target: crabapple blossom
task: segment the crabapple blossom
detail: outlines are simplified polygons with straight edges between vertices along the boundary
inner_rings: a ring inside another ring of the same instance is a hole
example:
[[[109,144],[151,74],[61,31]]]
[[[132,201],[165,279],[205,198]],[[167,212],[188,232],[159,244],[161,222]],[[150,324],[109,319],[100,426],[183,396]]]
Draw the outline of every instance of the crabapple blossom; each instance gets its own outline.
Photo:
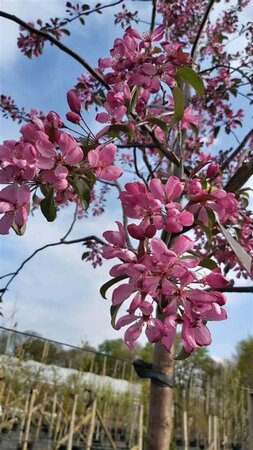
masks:
[[[95,172],[98,179],[101,179],[109,181],[114,181],[119,178],[122,174],[123,170],[118,166],[111,165],[114,160],[117,149],[116,145],[112,144],[108,144],[106,145],[102,145],[98,146],[95,150],[90,150],[88,154],[88,160],[91,167]]]

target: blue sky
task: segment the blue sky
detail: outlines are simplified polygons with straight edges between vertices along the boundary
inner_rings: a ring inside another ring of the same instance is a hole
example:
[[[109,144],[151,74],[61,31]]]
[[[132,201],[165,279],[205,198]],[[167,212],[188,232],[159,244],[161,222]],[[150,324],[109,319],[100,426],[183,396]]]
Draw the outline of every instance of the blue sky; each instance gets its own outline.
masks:
[[[95,270],[87,263],[81,262],[82,245],[61,246],[42,252],[28,263],[10,287],[3,304],[1,325],[12,326],[16,321],[20,330],[34,330],[45,336],[76,344],[88,340],[92,345],[97,345],[105,339],[111,339],[123,336],[123,332],[115,332],[110,325],[109,311],[110,303],[100,297],[99,288],[108,278],[109,262]],[[77,78],[83,71],[82,66],[57,49],[47,44],[43,57],[30,60],[22,55],[16,47],[18,27],[14,24],[1,19],[0,49],[2,61],[1,82],[1,92],[11,95],[15,98],[17,104],[28,109],[32,107],[46,111],[55,110],[64,117],[68,109],[65,94],[75,83]],[[21,238],[11,232],[8,236],[1,237],[0,251],[1,273],[12,272],[31,253],[37,248],[47,243],[56,241],[65,234],[72,220],[73,210],[65,208],[54,223],[48,224],[37,211],[34,216],[30,217],[25,235]],[[232,356],[237,341],[253,335],[253,297],[245,294],[230,294],[227,308],[229,319],[225,322],[209,324],[213,337],[213,343],[210,347],[210,354],[220,358]],[[87,18],[87,26],[73,27],[71,38],[65,38],[65,43],[79,53],[92,65],[96,65],[99,56],[106,57],[115,37],[122,34],[121,28],[114,26],[111,11],[106,9],[103,15],[94,14]],[[0,5],[3,10],[17,15],[25,20],[46,19],[64,14],[65,1],[59,0],[42,1],[32,0],[1,0]],[[72,240],[92,233],[101,236],[103,230],[114,228],[114,221],[122,218],[119,206],[110,196],[108,201],[110,205],[109,212],[100,218],[84,219],[78,222],[71,236]],[[1,119],[1,140],[18,137],[19,124]],[[125,2],[134,10],[142,6],[142,19],[150,19],[150,7],[142,2]],[[90,113],[85,116],[95,131],[94,114]]]

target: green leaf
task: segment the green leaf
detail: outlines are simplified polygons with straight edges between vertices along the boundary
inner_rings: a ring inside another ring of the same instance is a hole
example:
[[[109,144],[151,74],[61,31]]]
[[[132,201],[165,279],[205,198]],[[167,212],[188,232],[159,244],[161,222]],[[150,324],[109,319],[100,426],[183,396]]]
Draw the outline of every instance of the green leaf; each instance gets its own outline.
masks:
[[[207,208],[208,221],[208,227],[213,228],[211,227],[215,224],[216,220],[216,217],[213,211],[209,208]]]
[[[174,357],[174,361],[175,360],[179,361],[184,360],[190,357],[191,355],[191,353],[186,352],[186,351],[183,346],[180,351],[176,357]]]
[[[120,281],[125,279],[129,277],[126,275],[122,275],[111,279],[101,286],[100,291],[101,296],[105,299],[106,299],[106,293],[109,288]]]
[[[111,319],[111,324],[114,329],[117,329],[115,328],[116,318],[117,314],[121,306],[122,305],[111,305],[110,309]]]
[[[82,11],[86,11],[90,9],[90,6],[87,4],[83,4],[81,7]]]
[[[41,193],[45,196],[43,197],[47,197],[50,193],[52,189],[48,184],[44,184],[40,185],[40,187]]]
[[[214,128],[214,138],[217,138],[218,135],[220,131],[220,128],[222,127],[218,126]]]
[[[200,221],[195,219],[195,223],[199,226],[206,235],[209,242],[210,242],[213,236],[212,231],[210,228],[205,225]]]
[[[196,136],[198,136],[199,132],[199,131],[196,125],[192,124],[190,124],[191,128]]]
[[[126,124],[113,124],[115,125],[111,125],[106,133],[106,134],[111,136],[114,137],[119,137],[121,133],[124,133],[128,135],[128,138],[130,141],[134,139],[135,135],[132,129]]]
[[[184,95],[182,91],[179,87],[175,86],[172,90],[174,101],[175,108],[174,115],[174,119],[177,123],[178,122],[183,118],[184,112]]]
[[[132,91],[131,94],[131,99],[129,103],[128,113],[136,113],[135,108],[138,98],[139,92],[139,88],[136,86],[135,86]]]
[[[188,67],[182,67],[178,69],[177,73],[182,79],[190,84],[195,90],[199,95],[203,95],[205,90],[203,82],[201,78],[192,68]]]
[[[228,230],[224,228],[224,226],[220,223],[217,213],[216,215],[216,219],[219,226],[223,234],[226,238],[230,246],[243,266],[247,271],[250,275],[251,273],[251,268],[252,260],[251,258],[241,245],[235,240]]]
[[[168,127],[167,123],[158,118],[154,117],[150,118],[148,120],[149,123],[159,126],[166,134],[168,131]]]
[[[61,29],[61,33],[62,31],[65,35],[70,36],[70,31],[66,29]]]
[[[47,221],[51,222],[55,220],[57,211],[56,208],[56,206],[54,198],[54,191],[51,189],[47,196],[40,202],[40,207],[43,214],[47,220]]]
[[[213,260],[210,258],[203,258],[199,264],[200,266],[208,269],[213,270],[217,268],[218,268],[218,264]]]
[[[72,185],[74,188],[81,202],[83,207],[86,210],[88,208],[90,201],[90,189],[87,183],[84,179],[76,177],[73,182]]]

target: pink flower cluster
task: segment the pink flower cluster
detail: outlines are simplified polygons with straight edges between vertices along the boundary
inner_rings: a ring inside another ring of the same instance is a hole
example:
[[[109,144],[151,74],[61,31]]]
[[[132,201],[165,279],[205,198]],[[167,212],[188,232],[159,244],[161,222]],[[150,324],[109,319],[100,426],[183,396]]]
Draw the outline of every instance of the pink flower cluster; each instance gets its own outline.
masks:
[[[6,141],[0,147],[0,184],[8,185],[0,193],[0,214],[4,214],[0,220],[0,234],[7,234],[11,226],[22,228],[26,221],[30,205],[30,192],[44,187],[48,191],[53,192],[53,201],[58,205],[70,200],[78,201],[80,179],[89,187],[86,181],[86,176],[89,171],[95,174],[96,178],[114,181],[122,174],[122,168],[113,165],[117,148],[114,144],[99,145],[93,150],[89,151],[86,159],[82,149],[76,139],[62,129],[64,125],[60,117],[55,112],[50,112],[44,121],[34,117],[32,121],[21,128],[22,138],[18,141],[12,140]],[[68,100],[71,110],[70,114],[80,115],[81,103],[74,91],[69,91]]]
[[[142,238],[137,252],[127,247],[125,231],[123,225],[117,221],[118,231],[106,231],[103,235],[109,244],[103,247],[103,257],[109,259],[117,257],[122,262],[112,267],[110,275],[114,277],[124,276],[129,281],[115,288],[112,295],[112,303],[117,309],[131,297],[130,304],[127,309],[127,313],[117,320],[115,328],[128,327],[123,338],[131,349],[144,328],[148,339],[151,343],[160,341],[169,352],[173,343],[178,325],[182,326],[182,340],[185,351],[190,354],[194,349],[211,343],[211,337],[210,332],[206,325],[206,321],[226,320],[226,313],[223,307],[226,301],[225,295],[218,291],[207,291],[202,288],[207,285],[215,289],[225,287],[228,283],[219,269],[215,269],[208,275],[198,275],[196,269],[201,261],[195,256],[187,255],[194,245],[194,241],[187,236],[182,235],[174,239],[170,250],[160,238],[154,237],[150,239],[147,232]],[[156,317],[155,310],[157,306],[159,313]],[[163,314],[163,321],[158,317]]]
[[[139,226],[134,224],[130,227],[129,232],[133,237],[138,239],[150,225],[153,227],[154,231],[164,229],[169,232],[174,233],[183,231],[183,227],[192,225],[194,220],[192,213],[182,209],[181,205],[175,201],[181,196],[184,189],[184,184],[176,177],[170,176],[164,185],[159,178],[152,179],[149,184],[149,189],[142,182],[127,183],[124,191],[120,194],[120,198],[123,205],[126,216],[136,219],[142,219]]]
[[[179,67],[191,64],[191,59],[189,55],[182,50],[183,45],[179,43],[175,44],[163,40],[165,30],[163,26],[159,26],[151,33],[146,33],[142,35],[135,29],[128,27],[123,38],[117,38],[111,51],[111,57],[99,60],[99,69],[103,74],[105,81],[113,88],[108,92],[104,105],[106,112],[97,114],[96,120],[101,123],[109,123],[113,124],[123,122],[133,95],[133,89],[138,89],[138,93],[134,107],[135,110],[143,120],[145,116],[149,117],[148,102],[152,95],[159,92],[163,83],[171,88],[176,85],[175,75]],[[156,116],[159,116],[161,110],[156,110]],[[161,47],[156,47],[159,43]]]

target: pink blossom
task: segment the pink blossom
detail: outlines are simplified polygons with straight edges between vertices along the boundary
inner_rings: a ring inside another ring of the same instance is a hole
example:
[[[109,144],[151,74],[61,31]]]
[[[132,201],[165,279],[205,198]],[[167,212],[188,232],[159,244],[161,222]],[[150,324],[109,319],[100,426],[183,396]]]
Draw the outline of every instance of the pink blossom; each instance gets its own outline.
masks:
[[[201,114],[193,113],[193,108],[190,106],[185,109],[183,117],[181,121],[180,122],[180,127],[183,129],[187,129],[191,128],[192,125],[196,126],[198,129],[201,119],[202,121],[203,115]]]
[[[30,189],[26,186],[10,185],[0,190],[0,213],[4,214],[0,221],[0,234],[8,234],[10,227],[14,224],[21,228],[24,224],[27,218],[28,213],[30,194]]]
[[[222,275],[221,270],[222,269],[219,268],[215,269],[208,275],[203,279],[203,282],[208,284],[210,286],[215,289],[224,288],[230,284],[230,282]]]
[[[170,176],[167,181],[166,184],[163,184],[160,179],[156,178],[152,179],[150,182],[149,186],[150,190],[154,197],[158,199],[164,203],[165,205],[168,203],[177,199],[181,196],[182,193],[184,188],[184,184],[176,177],[174,176]]]
[[[113,161],[114,161],[117,149],[116,145],[112,144],[108,144],[106,145],[100,145],[94,150],[90,150],[88,154],[88,160],[90,165],[94,170],[96,174],[97,178],[109,181],[114,181],[122,175],[123,171],[120,167],[112,165]]]

